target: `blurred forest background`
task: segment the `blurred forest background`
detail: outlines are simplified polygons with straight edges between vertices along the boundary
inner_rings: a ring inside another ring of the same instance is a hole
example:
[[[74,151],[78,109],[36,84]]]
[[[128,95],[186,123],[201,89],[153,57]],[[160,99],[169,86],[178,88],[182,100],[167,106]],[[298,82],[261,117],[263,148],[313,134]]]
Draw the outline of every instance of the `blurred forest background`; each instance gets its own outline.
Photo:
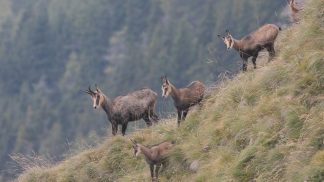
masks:
[[[241,67],[241,61],[236,51],[227,51],[221,41],[217,38],[217,34],[223,34],[227,28],[236,36],[240,37],[266,23],[282,24],[287,18],[282,15],[287,1],[250,0],[86,0],[0,0],[0,148],[0,181],[14,177],[20,170],[9,157],[10,154],[21,153],[25,155],[38,155],[43,156],[54,162],[62,159],[74,150],[84,146],[93,146],[100,138],[110,135],[110,126],[103,111],[99,110],[94,111],[89,97],[80,91],[97,83],[108,96],[113,97],[124,94],[144,86],[150,87],[160,94],[160,76],[166,74],[175,85],[184,86],[193,80],[201,80],[208,84],[215,82],[219,74],[226,71],[236,73]],[[171,102],[162,102],[160,97],[157,112],[165,115],[167,111],[173,111]]]

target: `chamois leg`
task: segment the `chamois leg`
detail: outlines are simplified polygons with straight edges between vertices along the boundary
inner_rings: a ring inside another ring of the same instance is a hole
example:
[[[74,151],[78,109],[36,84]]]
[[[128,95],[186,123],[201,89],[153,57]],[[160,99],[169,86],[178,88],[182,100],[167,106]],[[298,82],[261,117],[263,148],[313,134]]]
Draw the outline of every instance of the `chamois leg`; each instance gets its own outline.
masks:
[[[247,71],[247,69],[248,57],[243,53],[241,53],[240,56],[241,57],[243,62],[242,67],[243,72]]]
[[[128,123],[127,122],[123,124],[122,125],[122,135],[124,136],[125,135]]]
[[[114,137],[117,133],[118,129],[118,124],[114,123],[111,123],[112,127],[112,133]]]
[[[257,56],[254,56],[252,59],[252,64],[253,62],[254,69],[256,69],[256,62]]]
[[[247,71],[247,60],[243,60],[243,63],[242,68],[243,72]]]
[[[151,121],[151,123],[157,123],[159,119],[159,118],[156,113],[155,113],[153,109],[149,111],[149,115],[150,113],[149,117]]]
[[[152,117],[155,123],[156,121],[156,124],[159,120],[159,117],[158,116],[154,111]]]
[[[150,164],[150,172],[152,181],[154,181],[154,165],[152,164]]]
[[[182,119],[182,110],[178,110],[178,118],[177,123],[178,121],[178,128],[180,125],[180,123]]]
[[[203,102],[202,101],[204,97],[203,96],[199,99],[198,104],[200,110],[203,106]]]
[[[247,54],[243,53],[245,52],[240,52],[240,56],[242,60],[243,64],[242,63],[242,68],[243,72],[247,71],[247,65],[249,56],[248,58]]]
[[[157,182],[158,180],[158,176],[159,170],[161,166],[161,164],[157,164],[155,170],[155,178]]]
[[[149,113],[146,113],[143,118],[147,126],[148,127],[152,126],[152,122],[148,114]]]
[[[270,45],[266,48],[269,53],[269,57],[268,62],[269,62],[273,59],[275,55],[275,52],[274,45],[272,44]]]
[[[155,112],[155,103],[154,103],[150,110],[150,114],[152,114],[150,116],[153,121],[153,122],[157,123],[159,121],[159,117],[158,116]]]
[[[161,172],[164,172],[169,164],[168,160],[164,160],[161,165],[161,169],[162,167]]]
[[[184,111],[183,110],[183,115],[182,120],[185,120],[189,110],[188,109]]]

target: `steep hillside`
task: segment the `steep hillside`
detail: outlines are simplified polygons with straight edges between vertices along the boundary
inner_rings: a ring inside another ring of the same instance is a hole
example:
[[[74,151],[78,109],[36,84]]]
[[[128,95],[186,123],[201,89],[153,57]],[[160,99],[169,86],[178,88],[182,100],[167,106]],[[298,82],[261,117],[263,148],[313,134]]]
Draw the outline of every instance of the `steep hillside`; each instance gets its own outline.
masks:
[[[77,150],[80,145],[94,145],[110,132],[111,127],[107,122],[105,113],[92,111],[88,96],[81,92],[90,85],[98,84],[107,96],[115,97],[143,87],[149,87],[155,90],[160,90],[159,76],[167,74],[176,85],[185,85],[192,80],[200,80],[209,83],[217,79],[218,75],[225,70],[235,72],[239,69],[238,55],[227,51],[217,36],[228,28],[238,37],[267,22],[277,23],[286,21],[286,17],[281,13],[286,5],[286,1],[252,0],[165,0],[34,0],[0,0],[0,157],[0,181],[11,179],[21,172],[19,169],[11,170],[13,165],[9,155],[15,153],[44,156],[56,162],[61,160],[72,150]],[[157,110],[162,115],[167,115],[171,110],[172,103],[158,101]]]
[[[143,158],[134,158],[129,137],[145,144],[154,144],[164,140],[176,139],[176,146],[170,153],[169,167],[160,175],[160,181],[198,181],[202,182],[213,181],[324,181],[324,175],[324,36],[324,2],[320,0],[308,0],[305,5],[301,22],[281,32],[277,46],[278,54],[274,61],[259,69],[238,75],[232,79],[224,79],[205,100],[202,108],[196,108],[181,126],[177,129],[175,119],[166,120],[160,124],[148,129],[139,130],[125,137],[118,136],[110,139],[96,148],[85,151],[58,164],[51,167],[38,167],[28,166],[31,168],[17,179],[22,182],[41,181],[122,181],[150,181],[149,170]],[[194,161],[198,161],[199,166],[196,172],[192,172],[188,166]]]

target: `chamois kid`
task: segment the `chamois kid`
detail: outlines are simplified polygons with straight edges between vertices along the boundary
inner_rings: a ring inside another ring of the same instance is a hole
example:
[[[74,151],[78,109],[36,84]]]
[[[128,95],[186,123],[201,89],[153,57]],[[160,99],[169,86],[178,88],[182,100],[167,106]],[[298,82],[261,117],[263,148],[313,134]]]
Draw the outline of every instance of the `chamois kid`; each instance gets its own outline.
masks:
[[[162,76],[164,77],[161,77],[162,83],[162,97],[166,98],[170,95],[172,98],[174,102],[174,106],[176,107],[178,116],[178,127],[180,126],[180,122],[186,118],[188,112],[190,107],[200,103],[202,100],[204,96],[205,86],[202,82],[198,81],[195,81],[190,84],[185,88],[182,88],[178,89],[168,80],[166,76]]]
[[[254,66],[254,69],[256,69],[256,60],[260,51],[264,49],[266,49],[269,53],[269,61],[275,56],[274,43],[276,39],[281,28],[273,24],[266,24],[259,28],[255,31],[246,36],[245,35],[242,39],[238,40],[232,37],[232,36],[228,30],[226,30],[227,35],[222,37],[223,36],[218,35],[218,37],[222,39],[227,47],[228,50],[233,48],[238,51],[243,61],[243,71],[247,71],[247,66],[248,58],[252,57],[252,61]]]
[[[111,123],[112,127],[112,134],[116,136],[118,129],[118,125],[122,125],[122,135],[126,135],[125,134],[127,128],[128,122],[137,120],[142,119],[146,122],[147,126],[151,126],[153,122],[158,122],[158,117],[155,113],[155,106],[157,98],[157,94],[150,89],[146,88],[132,92],[124,96],[120,96],[114,99],[115,100],[110,100],[97,86],[95,91],[91,90],[90,85],[88,90],[84,92],[90,95],[93,101],[93,107],[96,109],[100,107],[106,112],[108,119]]]
[[[173,141],[166,141],[159,144],[154,145],[150,147],[145,146],[134,141],[130,139],[133,143],[134,155],[137,157],[142,153],[144,156],[147,163],[149,164],[151,177],[152,181],[158,181],[158,176],[159,170],[162,166],[164,169],[166,162],[167,164],[167,151],[171,149],[175,144],[175,142]]]

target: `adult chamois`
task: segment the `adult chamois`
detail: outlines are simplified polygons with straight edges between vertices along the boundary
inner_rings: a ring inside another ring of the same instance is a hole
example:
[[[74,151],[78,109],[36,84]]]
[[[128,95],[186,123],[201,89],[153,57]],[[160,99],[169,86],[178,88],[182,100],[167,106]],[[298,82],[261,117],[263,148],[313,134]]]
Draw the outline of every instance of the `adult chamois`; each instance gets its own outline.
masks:
[[[93,107],[96,109],[100,107],[106,112],[108,119],[111,123],[112,127],[112,134],[116,136],[118,129],[118,125],[122,125],[122,135],[126,135],[125,134],[127,128],[128,122],[137,120],[142,119],[146,122],[147,126],[151,126],[153,122],[158,122],[158,117],[155,113],[155,106],[157,98],[157,94],[150,89],[146,88],[132,92],[124,96],[120,96],[111,101],[97,86],[95,91],[91,90],[90,85],[88,90],[84,92],[90,95],[93,101]]]
[[[162,165],[163,169],[166,165],[167,161],[167,151],[172,148],[175,144],[175,142],[173,141],[166,141],[159,144],[154,145],[150,147],[148,147],[131,140],[133,143],[134,154],[137,158],[141,153],[144,155],[146,161],[149,165],[150,167],[150,171],[152,182],[157,181],[158,181],[158,176],[159,170]]]
[[[243,71],[247,71],[247,66],[248,58],[252,57],[252,61],[254,66],[254,69],[256,69],[256,60],[260,51],[264,49],[266,49],[269,53],[269,61],[275,56],[274,43],[276,39],[281,28],[273,24],[266,24],[259,28],[255,31],[246,36],[245,35],[242,39],[238,40],[232,37],[232,36],[228,30],[226,30],[227,35],[222,37],[223,36],[218,35],[218,37],[222,39],[227,47],[228,50],[233,48],[238,51],[243,61]]]
[[[290,16],[292,22],[295,23],[299,22],[300,18],[299,19],[298,14],[301,9],[300,9],[296,7],[296,3],[295,0],[287,0],[288,6],[289,6]]]
[[[170,94],[174,102],[174,106],[176,107],[178,116],[178,127],[180,126],[180,122],[186,118],[188,112],[190,107],[200,103],[202,100],[204,96],[205,86],[202,82],[198,81],[195,81],[190,84],[185,88],[182,88],[178,89],[168,80],[166,76],[162,76],[164,77],[161,77],[162,83],[162,97],[167,98]]]

